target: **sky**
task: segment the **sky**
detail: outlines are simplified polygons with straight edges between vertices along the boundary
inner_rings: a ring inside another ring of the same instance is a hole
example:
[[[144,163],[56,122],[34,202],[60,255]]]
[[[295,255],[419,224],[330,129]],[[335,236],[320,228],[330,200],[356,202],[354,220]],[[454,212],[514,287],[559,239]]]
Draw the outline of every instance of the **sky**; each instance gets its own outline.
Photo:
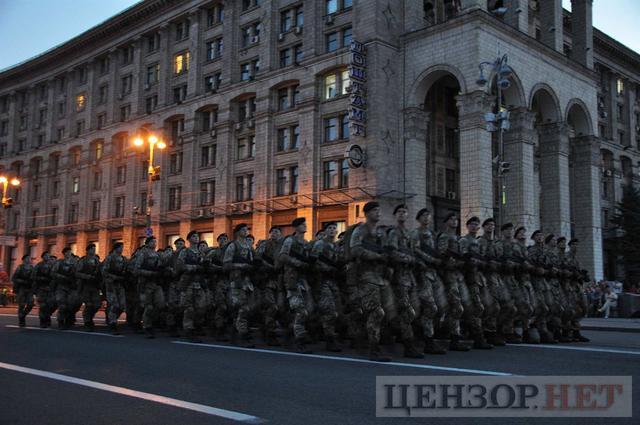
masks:
[[[0,70],[7,68],[39,54],[74,37],[138,2],[138,0],[0,0]],[[636,51],[640,53],[640,31],[638,23],[640,19],[640,0],[594,0],[594,26]],[[563,6],[570,10],[571,0],[563,0]]]

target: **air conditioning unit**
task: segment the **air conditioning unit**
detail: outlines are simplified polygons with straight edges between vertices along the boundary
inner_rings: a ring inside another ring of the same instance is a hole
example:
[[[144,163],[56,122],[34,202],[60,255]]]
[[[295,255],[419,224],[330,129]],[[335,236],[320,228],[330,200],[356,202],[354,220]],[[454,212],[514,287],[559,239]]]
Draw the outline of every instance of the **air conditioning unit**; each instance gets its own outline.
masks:
[[[450,192],[452,191],[448,192],[447,191],[446,198],[448,199],[455,200],[457,196],[456,192]]]
[[[300,35],[302,33],[303,27],[301,26],[296,26],[294,30],[294,33],[298,35]]]
[[[247,123],[247,127],[250,128],[254,128],[255,124],[255,121],[252,119],[250,119]]]
[[[236,131],[238,131],[242,129],[242,123],[236,123],[234,127]]]
[[[254,44],[258,43],[260,40],[259,36],[253,36],[251,39],[251,43]]]
[[[327,25],[333,25],[334,21],[334,16],[332,15],[327,15],[325,19],[326,26]]]
[[[217,134],[216,129],[212,129],[210,132],[210,136],[214,138],[218,135]]]
[[[278,36],[278,41],[283,41],[285,37],[285,34],[283,33],[279,33]]]

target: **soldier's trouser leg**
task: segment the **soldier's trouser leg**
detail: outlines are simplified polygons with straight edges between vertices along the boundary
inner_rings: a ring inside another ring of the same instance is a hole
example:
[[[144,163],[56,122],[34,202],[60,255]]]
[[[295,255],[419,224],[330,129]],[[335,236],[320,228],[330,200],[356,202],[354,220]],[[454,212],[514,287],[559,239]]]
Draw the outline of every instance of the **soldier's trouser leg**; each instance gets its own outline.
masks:
[[[233,281],[231,284],[231,296],[232,308],[235,314],[234,321],[234,325],[238,334],[242,337],[247,335],[249,331],[249,326],[248,321],[250,310],[248,295],[248,292],[240,285],[236,285]]]
[[[402,341],[404,342],[413,340],[414,336],[413,331],[412,324],[417,315],[411,303],[411,298],[412,282],[409,281],[399,280],[393,287],[395,297],[401,336]]]
[[[514,298],[512,296],[508,286],[504,279],[498,279],[498,284],[496,288],[498,300],[500,307],[498,319],[498,331],[506,335],[512,334],[515,332],[514,323],[518,313]]]
[[[434,271],[432,286],[434,300],[437,308],[437,312],[434,318],[434,325],[436,333],[445,337],[447,337],[450,331],[447,327],[446,319],[449,317],[449,306],[447,296],[447,290],[443,281],[439,275]]]
[[[277,300],[277,286],[275,282],[268,281],[262,293],[262,310],[264,317],[264,323],[266,334],[274,334],[276,330],[276,319],[278,311]]]
[[[320,315],[320,320],[325,337],[330,338],[334,338],[336,334],[335,326],[338,315],[335,296],[337,295],[337,287],[334,281],[322,281],[320,289],[320,293],[318,299],[318,307]]]
[[[482,335],[482,317],[484,313],[484,308],[480,296],[480,288],[476,283],[467,284],[460,274],[459,283],[461,298],[464,310],[463,315],[463,320],[468,332],[475,337]]]
[[[302,290],[298,288],[299,289],[287,289],[287,298],[290,310],[293,316],[293,331],[295,340],[299,340],[305,337],[307,333],[306,328],[306,321],[308,316],[308,312],[306,306],[306,300],[305,295]]]
[[[53,311],[52,308],[54,306],[55,302],[53,295],[48,288],[40,288],[37,292],[37,300],[39,308],[39,316],[41,324],[45,324],[50,321],[50,317]]]
[[[140,301],[144,309],[142,318],[143,324],[146,329],[152,328],[157,314],[165,308],[164,294],[160,285],[155,283],[147,282],[144,285]]]
[[[180,310],[180,298],[179,291],[177,286],[177,282],[172,281],[169,285],[167,292],[166,303],[167,301],[167,317],[166,315],[167,326],[170,328],[175,328],[179,320]]]
[[[63,287],[59,286],[56,290],[55,295],[56,302],[58,306],[57,319],[59,326],[64,326],[66,323],[66,318],[68,315],[69,306],[68,305],[68,290]]]
[[[380,338],[380,331],[381,325],[385,316],[385,312],[381,304],[381,291],[382,287],[366,282],[364,282],[359,285],[359,291],[361,295],[361,301],[363,313],[366,325],[366,329],[370,345],[375,346],[379,344]]]
[[[542,331],[546,331],[547,327],[547,321],[549,314],[549,308],[547,304],[546,297],[545,293],[547,292],[546,285],[543,278],[537,278],[533,279],[532,284],[536,302],[536,309],[534,313],[534,323],[538,329]]]
[[[534,312],[535,298],[535,294],[530,289],[531,285],[528,279],[519,280],[515,275],[510,274],[505,277],[508,289],[514,301],[516,309],[517,310],[515,320],[521,322],[523,330],[528,329]]]
[[[207,307],[206,302],[206,296],[204,290],[200,288],[189,287],[181,292],[181,307],[184,313],[183,322],[183,327],[185,331],[193,331],[195,328],[202,320]]]
[[[81,295],[77,289],[72,289],[69,293],[69,312],[67,320],[69,321],[69,324],[74,324],[76,321],[76,315],[82,306],[82,299]]]
[[[107,318],[107,323],[110,325],[116,325],[119,318],[122,313],[126,308],[126,298],[124,289],[120,283],[109,282],[106,286],[106,294],[109,307]]]
[[[449,333],[453,337],[461,337],[461,331],[460,322],[464,314],[464,308],[462,300],[462,295],[463,291],[466,292],[466,288],[461,288],[464,284],[463,279],[456,271],[448,271],[445,276],[445,286],[447,294],[448,314],[446,321],[447,325],[446,327]]]
[[[496,288],[487,278],[485,281],[485,285],[479,288],[481,300],[484,308],[484,312],[482,320],[484,331],[494,333],[492,332],[497,332],[497,321],[500,309]]]
[[[428,339],[433,338],[435,332],[434,325],[438,312],[438,308],[435,300],[433,287],[435,282],[432,280],[427,278],[423,278],[418,292],[418,297],[420,305],[420,321],[423,331],[423,338]]]
[[[545,298],[547,305],[549,308],[548,324],[552,325],[554,329],[560,329],[562,326],[562,317],[564,309],[562,305],[563,301],[561,292],[559,288],[559,284],[556,279],[547,280],[547,290],[545,293]]]
[[[83,321],[85,326],[93,326],[94,322],[93,321],[95,315],[99,308],[101,303],[100,296],[98,288],[85,285],[82,291],[81,298],[85,305],[83,312]]]
[[[229,312],[229,291],[230,291],[228,282],[225,280],[219,280],[215,288],[214,299],[215,308],[214,321],[216,329],[221,329],[225,326]]]
[[[23,321],[32,309],[33,307],[33,296],[31,288],[20,288],[17,293],[18,311],[18,316],[20,321]]]

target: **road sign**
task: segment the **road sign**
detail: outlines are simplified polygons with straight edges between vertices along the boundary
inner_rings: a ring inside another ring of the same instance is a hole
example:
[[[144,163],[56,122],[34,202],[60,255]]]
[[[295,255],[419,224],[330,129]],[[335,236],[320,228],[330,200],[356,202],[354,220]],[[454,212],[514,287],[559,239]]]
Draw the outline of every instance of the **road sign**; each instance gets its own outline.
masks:
[[[153,231],[151,227],[147,227],[145,230],[145,235],[146,237],[150,237],[153,236]]]

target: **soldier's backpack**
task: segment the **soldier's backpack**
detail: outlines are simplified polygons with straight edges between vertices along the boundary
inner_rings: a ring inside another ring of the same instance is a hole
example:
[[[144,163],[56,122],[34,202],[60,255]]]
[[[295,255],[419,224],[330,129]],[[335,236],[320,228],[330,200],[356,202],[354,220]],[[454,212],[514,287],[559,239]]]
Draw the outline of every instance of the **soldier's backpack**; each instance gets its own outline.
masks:
[[[362,224],[363,223],[358,223],[351,225],[345,230],[344,235],[343,241],[344,253],[344,258],[346,262],[349,262],[352,258],[350,247],[350,240],[352,235],[355,228]]]

